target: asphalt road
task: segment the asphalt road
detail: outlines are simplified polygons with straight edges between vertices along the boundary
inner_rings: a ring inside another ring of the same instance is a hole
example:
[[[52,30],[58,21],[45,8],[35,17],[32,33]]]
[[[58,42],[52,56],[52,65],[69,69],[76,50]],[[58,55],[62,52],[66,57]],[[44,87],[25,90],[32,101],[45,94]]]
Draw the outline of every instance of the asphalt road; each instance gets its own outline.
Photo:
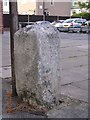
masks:
[[[87,41],[88,39],[89,34],[83,33],[76,33],[64,32],[60,32],[61,39],[66,40],[67,39],[68,40],[72,40],[70,41],[75,40],[83,40]]]

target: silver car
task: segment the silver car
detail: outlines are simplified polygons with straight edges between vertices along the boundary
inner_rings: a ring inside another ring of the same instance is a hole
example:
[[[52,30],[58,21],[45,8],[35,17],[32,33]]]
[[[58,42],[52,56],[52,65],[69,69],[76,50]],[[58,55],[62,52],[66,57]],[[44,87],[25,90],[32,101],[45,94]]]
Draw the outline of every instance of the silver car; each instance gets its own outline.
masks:
[[[81,29],[81,32],[90,33],[90,20],[86,22],[82,25]]]
[[[72,19],[68,19],[63,22],[63,27],[67,27],[70,28],[68,27],[73,28],[80,28],[83,23],[87,21],[86,19],[78,18],[70,18]]]

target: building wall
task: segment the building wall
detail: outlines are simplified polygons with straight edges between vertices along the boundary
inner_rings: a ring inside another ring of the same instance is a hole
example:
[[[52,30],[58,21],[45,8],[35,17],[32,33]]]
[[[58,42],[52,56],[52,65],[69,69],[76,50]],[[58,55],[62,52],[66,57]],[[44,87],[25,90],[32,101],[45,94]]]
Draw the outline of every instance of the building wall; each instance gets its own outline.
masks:
[[[3,8],[1,0],[0,3],[0,33],[3,32]]]
[[[44,1],[46,0],[41,0],[38,2],[35,1],[37,0],[17,0],[18,4],[18,13],[21,14],[30,14],[30,15],[34,14],[34,10],[35,10],[35,14],[38,15],[43,15],[43,1]],[[63,2],[55,2],[55,0],[50,0],[53,1],[53,5],[51,5],[51,2],[44,2],[45,9],[46,8],[47,8],[46,12],[47,12],[52,16],[70,16],[71,6],[71,2],[65,2],[65,1]],[[3,8],[3,13],[9,13],[9,0],[3,0],[4,3]],[[71,1],[72,0],[67,0],[67,1]],[[7,6],[6,4],[7,2]]]
[[[70,16],[71,6],[71,2],[54,2],[52,6],[50,2],[44,2],[44,8],[48,10],[45,11],[49,13],[49,15],[54,16]],[[38,2],[36,6],[36,14],[41,15],[43,15],[43,2]]]
[[[29,1],[23,2],[25,1],[18,1],[18,13],[21,14],[30,14],[30,15],[34,14],[35,9],[36,7],[36,3],[32,1],[31,2]]]
[[[21,14],[32,14],[30,15],[34,14],[34,11],[36,7],[36,3],[34,2],[32,1],[34,0],[17,0],[18,6],[18,13]],[[5,14],[9,14],[9,0],[3,0],[3,13]]]

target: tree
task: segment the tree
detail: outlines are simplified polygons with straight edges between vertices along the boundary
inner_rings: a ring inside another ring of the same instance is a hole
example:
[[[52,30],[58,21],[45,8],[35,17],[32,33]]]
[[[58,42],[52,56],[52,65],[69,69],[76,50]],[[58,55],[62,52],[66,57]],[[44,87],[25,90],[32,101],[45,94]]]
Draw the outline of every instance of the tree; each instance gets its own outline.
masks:
[[[16,87],[16,83],[15,74],[14,61],[14,34],[18,29],[18,17],[17,6],[17,2],[16,1],[14,2],[9,2],[10,18],[11,22],[10,20],[10,40],[11,54],[11,67],[12,81],[12,92],[13,96],[17,96]]]
[[[84,8],[88,10],[90,10],[90,1],[86,3],[85,2],[81,3],[82,2],[78,2],[78,5],[82,12],[83,7]]]
[[[82,11],[83,8],[86,8],[86,4],[84,3],[78,2],[78,5],[81,11]]]
[[[90,11],[90,0],[86,5],[86,9]]]

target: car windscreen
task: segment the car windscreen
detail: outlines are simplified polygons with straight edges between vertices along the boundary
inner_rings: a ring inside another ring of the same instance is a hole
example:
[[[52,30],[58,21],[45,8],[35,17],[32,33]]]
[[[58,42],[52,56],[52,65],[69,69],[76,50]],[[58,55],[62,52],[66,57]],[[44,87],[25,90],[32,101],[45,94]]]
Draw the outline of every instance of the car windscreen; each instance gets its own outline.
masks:
[[[70,23],[74,21],[70,19],[71,20],[65,20],[64,23]]]

